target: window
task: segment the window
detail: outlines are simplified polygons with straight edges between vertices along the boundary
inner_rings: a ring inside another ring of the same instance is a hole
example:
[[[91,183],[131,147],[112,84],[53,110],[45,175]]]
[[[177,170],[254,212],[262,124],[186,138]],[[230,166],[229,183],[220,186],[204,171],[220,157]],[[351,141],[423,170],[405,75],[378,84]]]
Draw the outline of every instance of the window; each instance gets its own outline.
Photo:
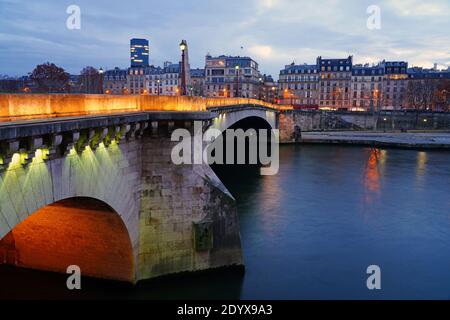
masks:
[[[223,76],[224,74],[224,69],[214,69],[212,70],[211,71],[211,75],[214,76]]]

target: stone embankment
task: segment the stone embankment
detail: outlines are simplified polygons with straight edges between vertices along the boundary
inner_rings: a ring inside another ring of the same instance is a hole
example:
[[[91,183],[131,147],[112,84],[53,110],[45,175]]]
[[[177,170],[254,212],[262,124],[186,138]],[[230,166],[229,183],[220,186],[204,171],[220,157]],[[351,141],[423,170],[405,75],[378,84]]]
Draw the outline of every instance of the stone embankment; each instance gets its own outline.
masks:
[[[341,144],[362,145],[377,147],[395,147],[402,148],[425,149],[446,149],[450,150],[450,132],[390,132],[346,131],[334,131],[332,132],[302,132],[301,139],[301,143]]]

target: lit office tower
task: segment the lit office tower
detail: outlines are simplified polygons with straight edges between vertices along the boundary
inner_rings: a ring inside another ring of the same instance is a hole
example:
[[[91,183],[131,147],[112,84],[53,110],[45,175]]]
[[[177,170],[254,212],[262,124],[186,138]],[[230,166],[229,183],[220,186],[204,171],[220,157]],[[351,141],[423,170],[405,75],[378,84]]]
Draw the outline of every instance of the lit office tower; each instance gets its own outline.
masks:
[[[131,67],[147,67],[149,64],[149,44],[148,40],[144,39],[139,39],[135,38],[130,40],[130,49]]]

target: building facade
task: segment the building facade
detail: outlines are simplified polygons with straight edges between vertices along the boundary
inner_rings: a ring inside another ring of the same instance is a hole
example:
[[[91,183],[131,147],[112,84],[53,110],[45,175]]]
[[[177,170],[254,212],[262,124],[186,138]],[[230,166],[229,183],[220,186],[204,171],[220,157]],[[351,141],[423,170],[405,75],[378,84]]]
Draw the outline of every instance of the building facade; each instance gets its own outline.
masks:
[[[217,57],[213,57],[208,54],[205,59],[205,79],[204,92],[206,97],[234,97],[257,98],[259,94],[259,88],[261,76],[258,69],[258,63],[249,57],[229,56],[222,55]]]
[[[280,104],[296,106],[302,108],[317,108],[319,104],[319,73],[316,65],[309,65],[305,64],[301,65],[296,65],[293,63],[289,65],[286,65],[284,69],[280,71],[279,79],[278,94]]]
[[[319,56],[316,63],[319,74],[319,106],[321,109],[340,110],[349,110],[352,103],[351,92],[352,69],[353,61],[353,56],[343,59],[324,59]]]
[[[170,63],[166,63],[162,71],[161,77],[160,88],[160,94],[165,95],[173,96],[174,95],[180,95],[180,79],[181,63],[177,64]],[[156,83],[153,81],[153,85],[156,89],[157,81]]]
[[[162,95],[162,87],[163,85],[161,81],[163,72],[162,68],[153,66],[149,66],[147,67],[136,67],[128,69],[127,80],[127,86],[130,90],[126,93],[133,95],[138,94],[147,94]]]
[[[382,105],[384,110],[399,110],[404,108],[405,96],[405,92],[407,84],[408,77],[407,72],[408,67],[408,63],[403,61],[383,61],[379,64],[383,68],[384,76],[382,96]]]
[[[131,67],[147,67],[149,64],[149,41],[146,39],[142,39],[134,38],[130,40],[130,57]]]
[[[278,103],[278,86],[277,84],[272,77],[272,76],[264,74],[261,79],[260,91],[258,99],[271,103],[275,103],[274,104]]]
[[[190,89],[193,96],[204,96],[205,76],[205,70],[203,69],[198,68],[196,69],[192,69],[190,70],[191,80],[191,87]]]
[[[128,90],[127,79],[127,69],[121,69],[116,67],[116,68],[111,70],[107,70],[104,74],[103,85],[103,92],[106,94],[112,94],[117,95],[124,94]]]
[[[366,65],[354,65],[352,69],[352,103],[350,109],[352,111],[376,111],[382,109],[382,98],[384,94],[383,90],[384,78],[384,67],[380,65],[369,66],[367,63]]]
[[[129,90],[129,94],[165,95],[172,96],[180,94],[179,86],[180,64],[173,64],[169,62],[165,62],[163,68],[153,66],[129,68],[127,76],[127,87]]]

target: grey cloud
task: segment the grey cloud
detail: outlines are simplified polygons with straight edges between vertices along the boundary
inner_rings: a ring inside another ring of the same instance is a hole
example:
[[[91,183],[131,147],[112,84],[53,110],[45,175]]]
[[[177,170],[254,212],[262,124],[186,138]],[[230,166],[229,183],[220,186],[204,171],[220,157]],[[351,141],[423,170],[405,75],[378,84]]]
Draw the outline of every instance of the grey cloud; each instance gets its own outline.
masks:
[[[30,0],[0,0],[0,74],[20,75],[29,72],[36,64],[49,60],[61,65],[71,72],[77,73],[86,65],[113,67],[128,65],[128,53],[129,39],[136,36],[149,38],[151,45],[150,62],[160,64],[165,60],[177,61],[179,57],[178,43],[182,39],[187,39],[190,46],[191,66],[202,67],[205,53],[218,54],[249,54],[249,48],[256,46],[267,46],[271,48],[272,56],[256,57],[262,71],[276,76],[281,68],[292,61],[313,63],[316,56],[329,53],[343,55],[351,53],[357,57],[402,58],[396,53],[407,52],[403,58],[412,61],[428,63],[435,61],[444,64],[450,62],[450,20],[448,15],[436,14],[418,15],[415,11],[405,16],[408,5],[417,0],[399,0],[401,4],[392,5],[392,0],[377,0],[382,9],[382,30],[370,31],[365,28],[367,6],[373,4],[373,0],[318,0],[314,2],[303,0],[277,0],[266,6],[259,0],[193,0],[189,1],[171,0],[98,1],[80,0],[61,1],[47,0],[34,1]],[[71,4],[80,5],[82,13],[82,30],[70,31],[65,28],[66,7]],[[444,2],[440,0],[426,1],[439,8]]]

